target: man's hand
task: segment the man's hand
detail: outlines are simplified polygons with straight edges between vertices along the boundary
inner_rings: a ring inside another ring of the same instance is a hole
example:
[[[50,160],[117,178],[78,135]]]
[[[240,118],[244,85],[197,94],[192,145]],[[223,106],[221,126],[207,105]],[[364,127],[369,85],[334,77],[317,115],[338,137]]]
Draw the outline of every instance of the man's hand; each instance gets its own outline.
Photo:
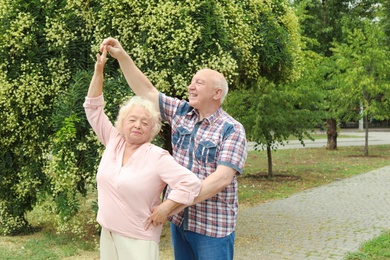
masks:
[[[110,55],[114,58],[120,60],[123,56],[124,58],[127,54],[121,45],[118,40],[111,37],[108,38],[104,39],[101,45],[100,46],[100,51],[103,51],[105,47],[106,48]]]
[[[146,224],[145,225],[145,230],[149,229],[152,224],[155,227],[162,224],[166,222],[168,217],[169,211],[169,210],[164,204],[160,204],[158,207],[154,207],[152,210],[151,215],[147,220]]]
[[[170,213],[180,206],[183,206],[183,204],[178,203],[170,199],[167,199],[157,207],[152,208],[151,216],[147,219],[147,221],[145,225],[145,230],[147,230],[151,225],[155,226],[155,227],[164,223],[168,220],[168,216],[170,216]]]

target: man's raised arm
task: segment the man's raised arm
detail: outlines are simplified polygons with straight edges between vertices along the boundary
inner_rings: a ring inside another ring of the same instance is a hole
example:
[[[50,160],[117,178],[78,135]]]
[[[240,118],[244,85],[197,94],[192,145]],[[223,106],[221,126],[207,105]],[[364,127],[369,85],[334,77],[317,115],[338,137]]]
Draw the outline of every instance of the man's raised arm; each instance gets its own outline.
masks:
[[[153,85],[150,81],[135,64],[134,62],[127,52],[122,47],[118,40],[110,37],[103,40],[103,41],[100,47],[101,52],[106,45],[107,50],[112,57],[118,60],[119,64],[127,82],[136,95],[140,96],[147,99],[151,101],[155,104],[157,111],[159,111],[158,100],[158,91]]]

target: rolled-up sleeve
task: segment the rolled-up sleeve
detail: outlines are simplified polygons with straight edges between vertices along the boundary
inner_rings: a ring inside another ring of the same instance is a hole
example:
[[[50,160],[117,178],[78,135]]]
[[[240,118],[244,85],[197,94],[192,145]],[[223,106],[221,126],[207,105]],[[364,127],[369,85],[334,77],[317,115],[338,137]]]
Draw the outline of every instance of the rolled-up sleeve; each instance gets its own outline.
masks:
[[[201,186],[201,181],[194,175],[197,179],[197,181],[196,181],[182,185],[182,183],[181,183],[173,188],[170,193],[168,197],[168,199],[175,201],[175,202],[183,204],[189,206],[187,205],[192,205],[193,201],[197,195],[198,197]],[[192,187],[192,189],[186,188],[185,187],[185,186],[190,187],[188,186]]]
[[[178,164],[171,155],[167,152],[164,156],[161,157],[160,163],[160,167],[161,171],[160,175],[163,181],[169,185],[171,189],[168,198],[169,199],[178,203],[186,205],[191,205],[193,202],[196,196],[198,196],[201,188],[201,181],[196,175],[186,168]]]

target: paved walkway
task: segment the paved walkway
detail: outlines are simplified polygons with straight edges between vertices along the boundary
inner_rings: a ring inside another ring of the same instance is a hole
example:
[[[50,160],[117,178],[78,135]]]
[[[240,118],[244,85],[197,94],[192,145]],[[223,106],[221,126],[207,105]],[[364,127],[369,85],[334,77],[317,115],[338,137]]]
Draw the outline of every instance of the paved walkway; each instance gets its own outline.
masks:
[[[337,139],[337,143],[338,147],[345,146],[365,146],[365,132],[354,129],[343,129],[339,132],[339,136]],[[305,140],[305,147],[297,140],[293,140],[285,143],[285,145],[277,145],[278,149],[287,149],[310,148],[325,148],[327,144],[327,137],[325,133],[318,131],[318,134],[323,134],[325,138],[318,139],[314,141],[309,140]],[[368,137],[368,145],[375,145],[390,144],[390,129],[374,129],[369,132]],[[253,142],[248,142],[248,150],[253,150],[255,143]]]
[[[251,208],[240,211],[236,233],[235,260],[254,260],[305,259],[343,259],[346,253],[356,251],[362,243],[377,236],[383,231],[390,228],[390,166],[373,171],[296,194],[288,198],[267,203]]]

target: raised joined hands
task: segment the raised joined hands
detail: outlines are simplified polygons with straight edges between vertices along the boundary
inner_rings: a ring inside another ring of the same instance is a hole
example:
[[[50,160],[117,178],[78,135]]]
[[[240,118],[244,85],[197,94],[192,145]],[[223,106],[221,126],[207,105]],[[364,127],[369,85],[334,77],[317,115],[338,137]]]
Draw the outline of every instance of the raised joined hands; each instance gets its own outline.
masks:
[[[126,53],[125,51],[117,39],[110,37],[105,39],[104,39],[100,46],[100,51],[103,52],[105,48],[111,56],[116,59],[120,59],[122,57],[126,55]]]

